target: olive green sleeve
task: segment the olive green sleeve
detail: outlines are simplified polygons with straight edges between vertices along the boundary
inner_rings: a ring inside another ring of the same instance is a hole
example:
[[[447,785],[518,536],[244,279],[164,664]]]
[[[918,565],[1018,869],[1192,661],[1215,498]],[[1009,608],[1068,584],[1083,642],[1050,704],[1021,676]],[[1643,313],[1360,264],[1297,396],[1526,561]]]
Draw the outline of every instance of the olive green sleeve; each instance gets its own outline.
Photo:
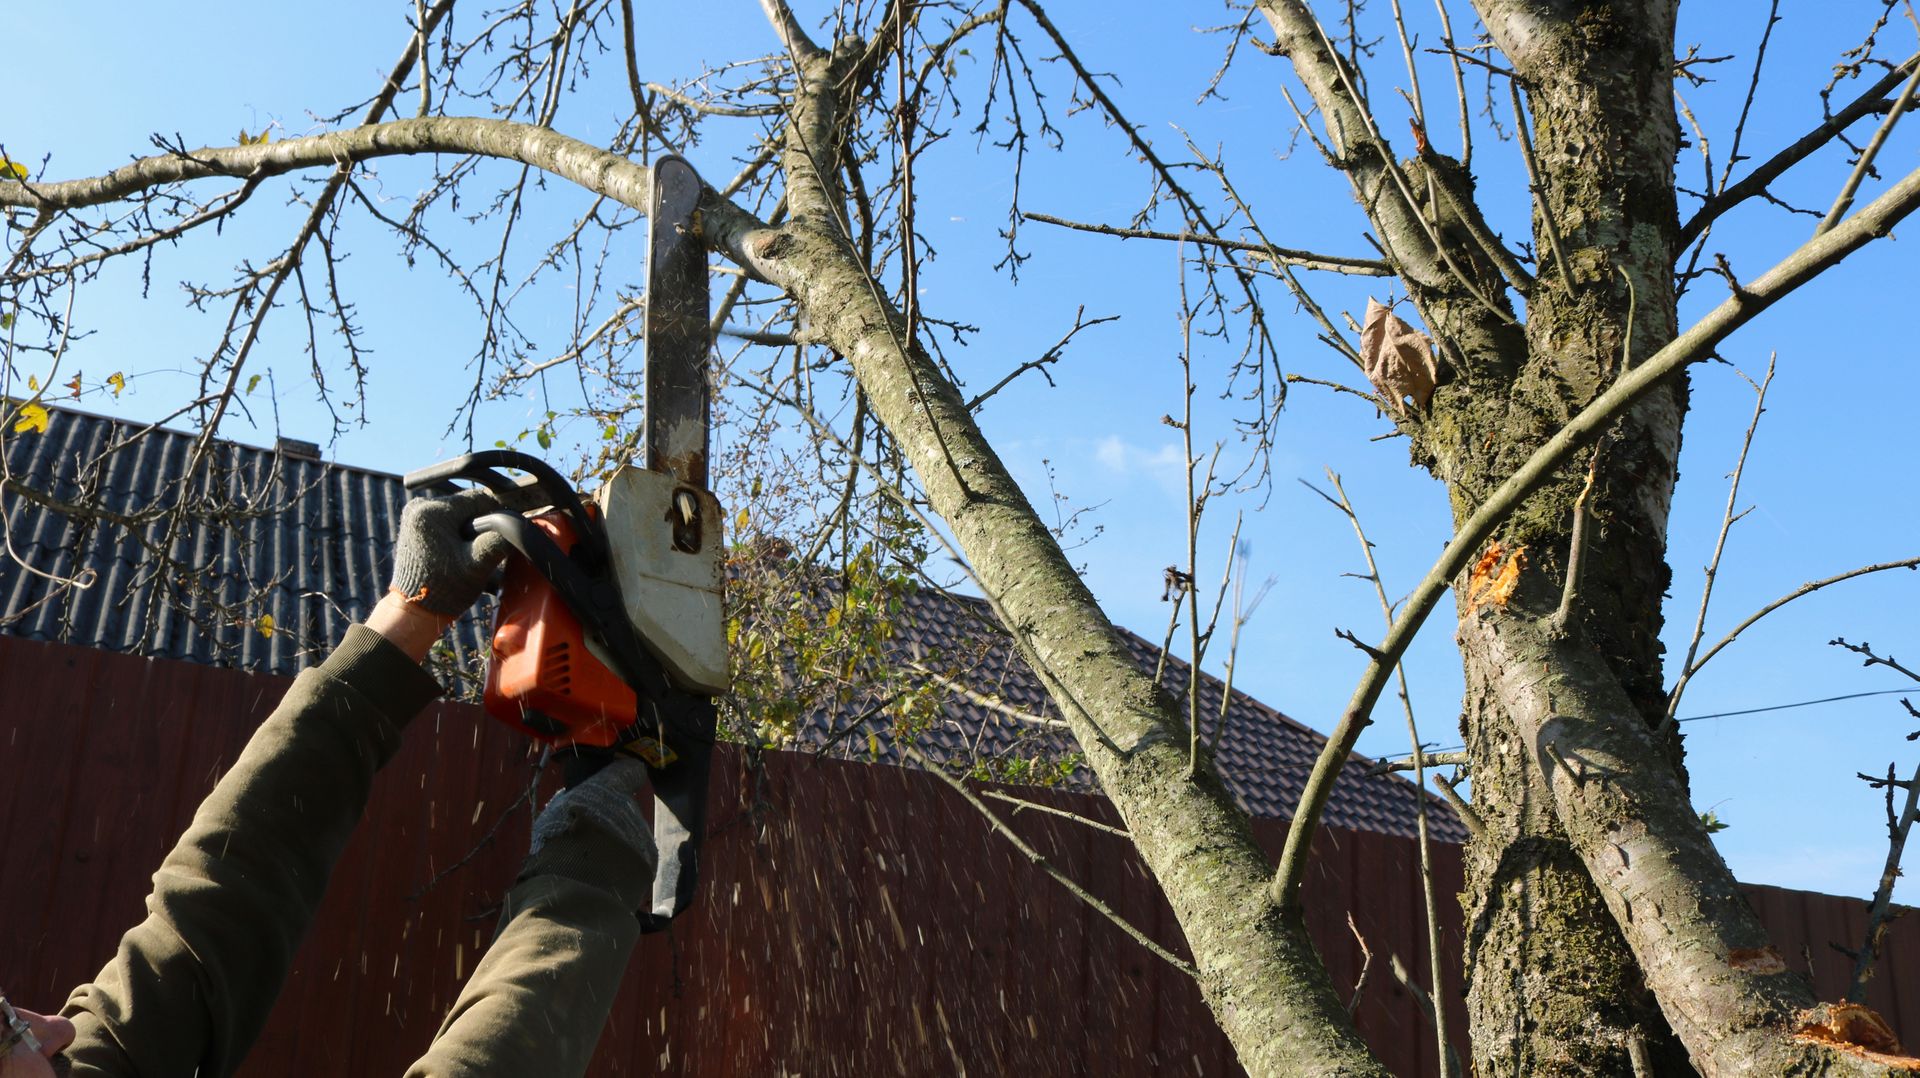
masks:
[[[426,1054],[407,1071],[409,1078],[444,1078],[474,1076],[568,1078],[585,1073],[640,932],[635,912],[650,892],[652,867],[629,847],[587,821],[580,821],[528,859],[505,902],[493,942],[460,994]]]
[[[421,668],[374,631],[356,625],[322,666],[303,672],[194,815],[194,819],[154,876],[145,920],[123,936],[115,955],[92,982],[76,989],[61,1012],[75,1023],[77,1038],[68,1051],[75,1075],[230,1075],[262,1028],[333,869],[365,807],[374,774],[398,749],[402,729],[441,689]]]

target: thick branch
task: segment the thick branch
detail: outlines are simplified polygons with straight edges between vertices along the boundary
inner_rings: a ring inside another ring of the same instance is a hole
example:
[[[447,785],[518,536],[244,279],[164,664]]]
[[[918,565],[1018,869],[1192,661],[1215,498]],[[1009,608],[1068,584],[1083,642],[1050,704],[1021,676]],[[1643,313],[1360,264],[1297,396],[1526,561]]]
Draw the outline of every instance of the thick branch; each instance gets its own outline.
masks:
[[[905,333],[904,319],[867,275],[833,214],[818,212],[834,204],[809,168],[787,172],[795,220],[779,230],[766,229],[732,204],[711,198],[702,210],[709,243],[789,293],[815,336],[849,361],[872,411],[913,466],[934,510],[942,516],[981,584],[1020,633],[1022,649],[1056,702],[1177,915],[1193,956],[1197,982],[1250,1073],[1371,1075],[1383,1073],[1355,1033],[1298,916],[1275,910],[1266,900],[1267,865],[1226,789],[1206,773],[1190,780],[1178,723],[978,427],[939,365]],[[809,144],[833,134],[819,119],[831,112],[830,79],[804,78],[819,96],[795,100],[795,122]]]
[[[1595,882],[1668,1021],[1703,1074],[1910,1074],[1912,1067],[1882,1056],[1878,1062],[1795,1034],[1817,1002],[1804,982],[1768,944],[1765,933],[1687,799],[1685,790],[1650,729],[1593,647],[1579,636],[1548,633],[1543,619],[1497,614],[1483,627],[1493,668],[1501,672],[1500,695],[1532,764],[1542,772],[1557,816]]]
[[[650,170],[612,153],[542,127],[509,121],[478,118],[431,117],[401,120],[262,145],[211,148],[145,157],[102,176],[41,184],[0,180],[0,206],[18,206],[44,210],[68,209],[117,201],[163,185],[214,177],[249,179],[384,157],[441,153],[475,154],[515,160],[556,175],[645,213],[650,189]]]

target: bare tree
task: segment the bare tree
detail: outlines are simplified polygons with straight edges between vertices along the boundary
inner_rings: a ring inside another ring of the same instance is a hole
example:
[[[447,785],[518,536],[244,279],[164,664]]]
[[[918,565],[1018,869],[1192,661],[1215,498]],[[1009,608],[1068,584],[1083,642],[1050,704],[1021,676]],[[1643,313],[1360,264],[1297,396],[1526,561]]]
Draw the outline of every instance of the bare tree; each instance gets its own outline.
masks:
[[[645,297],[604,274],[604,253],[632,242],[654,152],[735,146],[741,167],[730,180],[718,161],[697,161],[713,185],[701,209],[706,243],[722,258],[717,321],[739,352],[720,357],[743,424],[784,422],[815,437],[812,459],[792,459],[777,474],[831,493],[801,539],[812,555],[846,558],[876,499],[932,511],[1066,720],[1176,914],[1192,956],[1193,976],[1249,1071],[1257,1074],[1379,1074],[1305,933],[1300,887],[1306,850],[1334,778],[1408,642],[1450,587],[1467,685],[1463,729],[1478,825],[1468,853],[1470,1009],[1474,1068],[1481,1073],[1904,1073],[1904,1064],[1858,1052],[1769,945],[1689,801],[1660,658],[1667,516],[1687,398],[1686,370],[1767,307],[1894,227],[1920,204],[1920,173],[1863,186],[1883,137],[1861,145],[1854,174],[1812,238],[1758,276],[1742,279],[1703,246],[1721,216],[1760,198],[1818,149],[1878,120],[1882,137],[1908,108],[1920,58],[1881,59],[1888,3],[1841,75],[1853,95],[1828,120],[1736,178],[1736,147],[1683,219],[1674,83],[1699,60],[1675,59],[1676,0],[1478,0],[1479,41],[1455,39],[1443,4],[1439,55],[1418,54],[1392,6],[1410,82],[1412,152],[1396,151],[1362,62],[1373,56],[1359,7],[1331,30],[1302,0],[1261,0],[1235,12],[1228,62],[1284,62],[1306,101],[1284,94],[1325,164],[1348,179],[1378,250],[1366,256],[1301,251],[1268,242],[1256,195],[1234,184],[1220,156],[1190,145],[1174,163],[1118,105],[1038,0],[836,6],[818,25],[766,0],[770,52],[717,68],[683,86],[648,82],[636,63],[630,2],[519,4],[455,31],[452,0],[421,8],[394,70],[363,111],[320,135],[157,150],[103,176],[53,180],[12,166],[2,305],[20,320],[17,349],[56,352],[69,330],[60,297],[110,259],[137,257],[223,222],[270,185],[321,175],[318,186],[294,186],[312,208],[306,223],[279,254],[194,297],[229,312],[192,403],[206,444],[243,390],[260,324],[276,311],[332,328],[351,370],[364,371],[351,304],[335,286],[338,225],[363,214],[393,230],[410,256],[442,265],[472,300],[479,325],[471,402],[561,366],[579,372],[579,413],[609,430],[589,469],[617,463],[632,451],[635,322]],[[1090,111],[1118,131],[1143,172],[1147,204],[1133,222],[1088,226],[1190,248],[1201,288],[1182,316],[1203,330],[1242,342],[1222,382],[1248,404],[1249,474],[1258,480],[1284,388],[1264,295],[1279,286],[1371,385],[1350,391],[1374,401],[1443,484],[1455,513],[1455,536],[1429,575],[1400,608],[1308,784],[1277,875],[1208,767],[1180,709],[1138,667],[1066,556],[977,425],[940,350],[962,327],[921,309],[915,282],[926,248],[916,223],[915,162],[946,139],[963,103],[1010,156],[1015,192],[1004,268],[1017,273],[1026,216],[1017,195],[1031,143],[1058,140],[1063,83],[1070,111]],[[1465,69],[1510,102],[1514,140],[1498,167],[1525,172],[1533,235],[1511,248],[1488,225],[1476,181]],[[1393,277],[1420,325],[1369,321],[1356,343],[1300,282],[1307,272]],[[506,245],[542,175],[575,184],[593,197],[527,279],[506,270]],[[570,343],[537,357],[510,317],[512,299],[541,274],[565,273],[585,296]],[[608,65],[631,98],[619,129],[602,145],[562,134],[570,92]],[[431,183],[405,212],[392,211],[363,186],[381,157],[436,155]],[[1436,149],[1417,74],[1449,73],[1462,122],[1456,157]],[[497,229],[494,248],[460,253],[439,238],[462,198]],[[1702,319],[1681,326],[1680,286],[1724,287],[1726,294]],[[388,118],[417,94],[418,115]]]

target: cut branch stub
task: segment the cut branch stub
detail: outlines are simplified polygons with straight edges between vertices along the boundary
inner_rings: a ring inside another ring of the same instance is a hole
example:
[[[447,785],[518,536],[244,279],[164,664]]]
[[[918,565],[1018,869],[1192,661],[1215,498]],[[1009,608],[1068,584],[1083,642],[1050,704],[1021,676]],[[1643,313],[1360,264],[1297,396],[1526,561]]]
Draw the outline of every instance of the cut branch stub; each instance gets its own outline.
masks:
[[[1370,382],[1385,397],[1393,401],[1403,415],[1410,414],[1409,400],[1413,409],[1424,412],[1428,407],[1437,383],[1439,370],[1432,343],[1428,336],[1394,315],[1390,309],[1369,298],[1361,336],[1361,348],[1364,370]]]

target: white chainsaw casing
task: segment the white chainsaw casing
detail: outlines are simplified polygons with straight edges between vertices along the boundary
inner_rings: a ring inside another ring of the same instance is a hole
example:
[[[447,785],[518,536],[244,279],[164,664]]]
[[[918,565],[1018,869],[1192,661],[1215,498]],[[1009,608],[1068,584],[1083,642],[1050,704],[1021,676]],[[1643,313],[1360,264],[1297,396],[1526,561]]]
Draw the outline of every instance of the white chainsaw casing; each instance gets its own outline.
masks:
[[[682,689],[712,695],[726,692],[730,682],[724,618],[723,516],[718,501],[709,491],[682,483],[670,475],[630,466],[620,469],[593,494],[605,522],[614,573],[629,617],[646,647],[660,660],[671,679]],[[689,497],[696,514],[689,524],[682,512]]]

